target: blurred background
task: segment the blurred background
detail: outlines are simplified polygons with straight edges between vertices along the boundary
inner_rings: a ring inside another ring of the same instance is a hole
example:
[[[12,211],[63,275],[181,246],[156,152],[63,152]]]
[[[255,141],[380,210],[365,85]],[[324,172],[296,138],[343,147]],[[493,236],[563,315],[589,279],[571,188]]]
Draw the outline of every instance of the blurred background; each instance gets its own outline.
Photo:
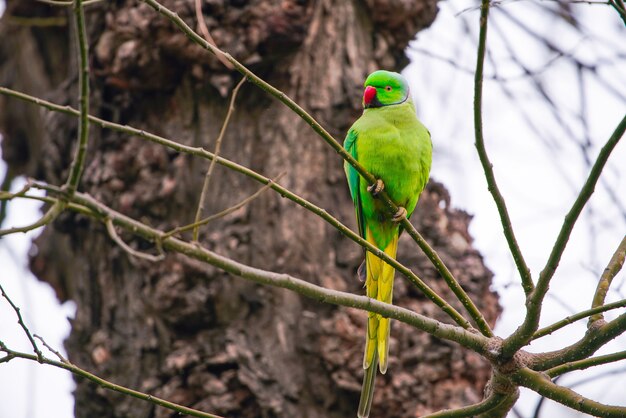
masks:
[[[545,264],[564,217],[576,197],[598,153],[626,111],[626,30],[616,11],[605,3],[592,1],[569,2],[547,1],[495,1],[491,11],[485,74],[483,116],[486,145],[520,245],[535,279]],[[476,1],[451,0],[439,3],[440,11],[432,27],[420,32],[406,51],[411,63],[402,72],[410,81],[419,116],[431,132],[434,144],[433,179],[443,182],[450,191],[452,205],[472,214],[471,232],[476,245],[495,274],[494,285],[504,309],[495,332],[505,338],[520,324],[525,313],[523,293],[474,146],[472,103],[479,13]],[[622,141],[614,152],[591,199],[576,226],[548,294],[541,321],[542,327],[589,307],[598,278],[626,232],[626,146]],[[62,349],[74,308],[71,303],[59,305],[51,289],[28,273],[28,253],[37,230],[27,234],[11,235],[0,239],[0,282],[23,314],[32,331],[44,337],[51,346]],[[69,373],[23,361],[13,361],[0,365],[0,418],[73,417],[72,380]],[[626,365],[618,363],[564,376],[560,382],[600,402],[626,405],[623,389],[626,385]],[[539,397],[525,390],[511,417],[578,417],[583,415],[546,400],[538,410]],[[0,302],[0,334],[6,344],[15,349],[30,350],[7,302]],[[586,329],[586,321],[581,321],[531,344],[530,351],[546,351],[580,339]],[[18,199],[8,205],[3,227],[27,224],[40,216],[38,204]],[[624,298],[625,273],[619,273],[607,298],[608,302]],[[626,340],[619,337],[597,354],[626,350]],[[0,178],[4,178],[6,165],[0,160]],[[15,181],[12,188],[19,190],[24,181]],[[606,315],[612,319],[622,309]],[[5,3],[0,0],[0,15]]]

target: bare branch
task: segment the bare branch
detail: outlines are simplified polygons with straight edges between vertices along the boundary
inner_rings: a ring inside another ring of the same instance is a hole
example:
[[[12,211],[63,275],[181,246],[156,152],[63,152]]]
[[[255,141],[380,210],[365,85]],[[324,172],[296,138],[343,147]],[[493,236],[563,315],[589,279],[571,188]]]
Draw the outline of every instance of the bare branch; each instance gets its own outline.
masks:
[[[445,410],[422,416],[422,418],[449,418],[472,417],[476,416],[476,415],[488,412],[498,407],[502,402],[506,400],[507,396],[503,394],[493,393],[492,395],[480,402],[475,404],[455,409]]]
[[[153,262],[161,261],[165,258],[164,254],[160,254],[157,256],[141,252],[133,249],[120,238],[116,231],[111,219],[107,218],[104,221],[108,233],[111,239],[120,247],[131,256]]]
[[[221,145],[224,135],[232,114],[235,108],[235,101],[240,88],[246,80],[245,77],[241,79],[232,92],[228,110],[218,136],[216,140],[214,153],[215,157],[219,156]],[[206,195],[208,191],[210,181],[215,165],[217,159],[213,158],[206,173],[195,217],[194,224],[198,224],[205,208]],[[199,229],[200,224],[193,228],[193,241],[198,241]],[[199,7],[199,0],[196,0],[196,7]]]
[[[91,373],[71,363],[67,362],[53,360],[43,357],[39,360],[37,356],[12,350],[0,342],[0,351],[8,353],[4,358],[0,359],[0,363],[8,361],[15,358],[19,358],[34,361],[60,368],[91,381],[106,389],[114,391],[158,405],[174,411],[183,415],[188,415],[201,418],[222,418],[220,416],[190,408],[138,391],[110,382]]]
[[[29,329],[25,324],[23,320],[22,316],[20,312],[20,308],[16,306],[10,298],[6,293],[3,287],[0,284],[0,291],[1,295],[5,298],[15,312],[18,319],[18,323],[23,330],[31,344],[33,350],[36,354],[36,360],[40,363],[42,363],[43,359],[42,353],[38,347]]]
[[[16,233],[25,233],[46,225],[52,222],[63,211],[65,204],[60,201],[55,202],[41,218],[35,222],[29,225],[21,227],[14,227],[5,229],[0,231],[0,237],[11,234]]]
[[[488,186],[498,210],[506,239],[510,250],[520,275],[522,282],[522,286],[527,296],[534,288],[531,275],[515,236],[504,198],[500,192],[496,182],[493,170],[493,165],[489,159],[486,150],[483,136],[482,107],[482,94],[484,61],[486,49],[487,24],[490,4],[489,0],[482,0],[481,6],[479,42],[478,47],[476,70],[474,82],[474,113],[475,145],[484,171]]]
[[[618,301],[608,304],[589,309],[567,317],[562,320],[541,329],[534,333],[532,340],[534,340],[550,334],[572,323],[590,316],[618,308],[626,306],[626,298]]]
[[[45,347],[57,356],[61,362],[67,364],[71,365],[73,363],[71,363],[57,350],[56,350],[49,345],[48,344],[42,337],[36,334],[32,335],[41,341]]]
[[[261,188],[255,193],[236,204],[228,208],[217,213],[192,224],[175,228],[163,235],[163,239],[207,224],[212,221],[228,215],[245,206],[258,197],[267,190],[270,189],[273,184],[286,174],[282,173],[273,180],[272,180]]]
[[[55,200],[50,208],[40,219],[29,225],[21,227],[14,227],[2,230],[0,228],[0,237],[15,233],[25,233],[46,225],[55,219],[63,209],[63,204]],[[26,194],[32,186],[32,181],[27,181],[23,188],[19,191],[15,193],[11,193],[7,191],[0,191],[0,199],[3,203],[11,200],[15,198],[28,197]]]
[[[575,361],[551,368],[544,373],[553,378],[572,371],[585,369],[596,366],[615,362],[626,359],[626,350],[614,353],[595,357],[591,357],[583,360]]]
[[[87,147],[87,143],[89,134],[89,76],[88,45],[84,17],[84,13],[82,0],[74,0],[74,14],[76,26],[76,34],[80,60],[78,65],[79,83],[79,109],[80,113],[78,135],[78,142],[70,169],[70,173],[65,185],[69,194],[73,194],[77,188],[83,171]]]
[[[603,323],[603,321],[597,321],[592,328],[588,329],[584,337],[575,343],[559,350],[535,354],[531,366],[533,370],[546,370],[570,362],[584,359],[592,355],[602,346],[626,332],[626,313],[623,313],[613,320],[607,323]]]
[[[66,0],[68,1],[60,0],[36,0],[36,1],[49,5],[53,6],[66,7],[72,6],[75,2],[72,0]],[[87,6],[93,4],[94,4],[107,0],[86,0],[82,2],[82,6]]]
[[[592,308],[597,308],[603,306],[608,291],[613,279],[623,266],[626,255],[626,235],[622,240],[605,269],[598,283],[592,304]],[[597,313],[590,317],[589,322],[589,326],[592,326],[594,322],[603,319],[602,313]]]
[[[552,382],[544,375],[526,368],[523,368],[511,375],[511,379],[518,384],[531,389],[539,394],[576,410],[595,416],[599,416],[613,418],[620,418],[626,416],[626,407],[609,405],[605,405],[587,398],[568,388],[557,385]]]
[[[201,7],[202,0],[195,0],[195,11],[199,29],[208,43],[217,46],[207,27],[202,11],[202,5]],[[226,59],[221,55],[217,54],[216,57],[224,66],[230,70],[234,69],[233,65]]]

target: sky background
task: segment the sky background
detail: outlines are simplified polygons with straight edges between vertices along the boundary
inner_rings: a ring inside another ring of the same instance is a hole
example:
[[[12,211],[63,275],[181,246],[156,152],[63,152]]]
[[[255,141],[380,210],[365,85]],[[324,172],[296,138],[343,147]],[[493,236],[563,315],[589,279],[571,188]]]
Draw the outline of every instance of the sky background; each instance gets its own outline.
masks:
[[[557,2],[547,1],[501,1],[492,9],[488,39],[489,54],[486,60],[483,115],[485,140],[499,186],[507,202],[517,238],[534,278],[543,268],[563,220],[589,172],[589,166],[626,111],[626,49],[624,25],[614,10],[602,4],[572,3],[570,8],[579,19],[578,28],[546,11],[556,8]],[[432,133],[434,145],[433,178],[444,183],[450,189],[453,205],[474,215],[470,230],[489,267],[495,272],[494,289],[499,292],[504,312],[495,331],[505,337],[524,319],[523,294],[474,146],[472,107],[478,12],[475,1],[453,0],[439,3],[440,13],[432,27],[420,33],[407,51],[412,63],[403,73],[410,81],[419,116]],[[598,278],[626,231],[626,144],[617,145],[596,191],[576,226],[548,294],[541,324],[547,325],[590,306]],[[70,302],[60,307],[49,286],[38,282],[27,270],[27,255],[37,231],[3,238],[0,243],[0,283],[19,306],[29,326],[55,348],[62,349],[74,308]],[[0,365],[0,418],[73,417],[72,382],[70,375],[62,370],[16,360]],[[581,379],[626,367],[620,363],[591,371],[571,373],[560,381],[601,402],[625,405],[626,373],[615,374],[580,385]],[[0,303],[0,337],[13,349],[31,350],[6,302]],[[558,348],[581,337],[587,328],[585,320],[530,345],[531,352]],[[11,203],[4,227],[27,224],[40,216],[36,203],[21,200]],[[541,416],[570,418],[585,416],[548,401]],[[515,410],[530,418],[538,397],[525,391]],[[607,301],[623,299],[625,275],[622,271],[616,278]],[[626,340],[622,337],[603,348],[598,354],[626,349]],[[553,46],[547,49],[540,39],[547,36]],[[0,160],[0,177],[4,176],[5,166]],[[24,184],[16,181],[12,188],[19,189]]]

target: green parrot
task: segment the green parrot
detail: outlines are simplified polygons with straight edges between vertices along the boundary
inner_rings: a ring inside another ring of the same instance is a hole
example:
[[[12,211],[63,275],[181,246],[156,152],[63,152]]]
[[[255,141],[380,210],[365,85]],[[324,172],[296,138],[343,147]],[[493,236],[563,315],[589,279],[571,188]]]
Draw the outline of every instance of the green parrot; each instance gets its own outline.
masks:
[[[398,73],[380,70],[372,73],[366,78],[363,99],[364,113],[351,127],[344,142],[344,147],[364,168],[379,180],[370,187],[352,166],[345,162],[345,170],[355,210],[360,235],[389,256],[395,259],[400,231],[399,223],[403,217],[410,217],[428,180],[432,158],[432,144],[429,132],[417,118],[406,79]],[[371,406],[377,364],[382,374],[386,373],[388,362],[390,319],[370,312],[368,316],[366,341],[363,365],[365,372],[358,412],[358,418],[368,418]],[[364,264],[359,269],[359,276],[365,279],[366,293],[368,297],[391,304],[395,269],[373,254],[366,252]],[[399,208],[397,214],[389,214],[384,203],[375,197],[383,188]]]

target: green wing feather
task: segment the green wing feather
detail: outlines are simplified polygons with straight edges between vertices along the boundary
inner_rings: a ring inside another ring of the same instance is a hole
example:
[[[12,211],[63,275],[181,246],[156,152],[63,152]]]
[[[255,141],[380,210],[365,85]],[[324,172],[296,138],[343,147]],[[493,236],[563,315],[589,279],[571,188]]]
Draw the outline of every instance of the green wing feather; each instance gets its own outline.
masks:
[[[351,195],[355,208],[357,221],[359,232],[362,237],[365,237],[364,222],[361,206],[360,183],[362,180],[358,172],[347,162],[344,163],[344,168],[348,182]],[[356,142],[359,134],[354,130],[352,128],[348,133],[344,142],[344,147],[354,159],[358,161]]]

